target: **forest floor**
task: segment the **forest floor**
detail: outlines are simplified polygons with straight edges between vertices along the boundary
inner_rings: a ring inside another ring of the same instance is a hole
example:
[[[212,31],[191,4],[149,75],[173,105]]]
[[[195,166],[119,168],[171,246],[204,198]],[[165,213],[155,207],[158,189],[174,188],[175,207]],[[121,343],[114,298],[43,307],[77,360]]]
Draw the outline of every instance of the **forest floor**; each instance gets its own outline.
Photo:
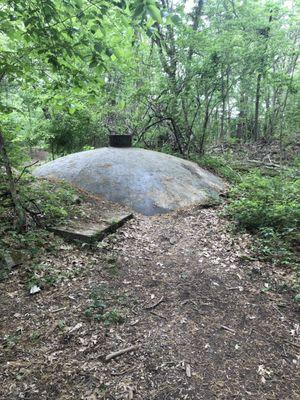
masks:
[[[285,272],[255,258],[251,252],[251,236],[244,234],[233,235],[229,222],[221,215],[222,207],[203,209],[192,207],[152,218],[139,215],[94,248],[58,241],[55,249],[45,247],[40,257],[40,274],[48,268],[56,277],[54,284],[31,296],[24,284],[25,269],[21,266],[13,270],[9,280],[0,283],[1,340],[0,345],[0,398],[4,400],[25,399],[69,400],[124,399],[148,400],[211,399],[300,400],[300,327],[296,306],[289,291],[284,289]],[[109,360],[105,359],[110,353],[135,346],[132,350]],[[49,245],[54,243],[49,235]]]

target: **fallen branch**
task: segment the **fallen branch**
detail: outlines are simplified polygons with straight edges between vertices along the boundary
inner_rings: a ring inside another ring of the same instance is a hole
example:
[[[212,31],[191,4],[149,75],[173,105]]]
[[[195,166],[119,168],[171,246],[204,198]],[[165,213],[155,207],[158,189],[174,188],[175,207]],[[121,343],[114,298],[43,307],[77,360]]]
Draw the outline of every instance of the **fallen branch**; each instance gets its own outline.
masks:
[[[272,163],[268,163],[258,160],[254,160],[248,159],[241,162],[240,167],[249,168],[247,167],[255,166],[264,168],[272,170],[286,170],[287,168],[286,166],[278,164]]]
[[[119,357],[119,356],[132,351],[137,349],[140,346],[138,345],[134,345],[129,347],[128,347],[109,354],[105,357],[105,361],[108,361],[114,358]]]
[[[163,302],[164,300],[164,296],[162,296],[160,300],[152,305],[148,306],[143,309],[148,310],[149,310],[153,309]]]
[[[245,161],[253,164],[261,165],[266,167],[281,168],[282,168],[282,166],[278,164],[272,163],[267,163],[263,161],[257,160],[256,160],[249,159]]]

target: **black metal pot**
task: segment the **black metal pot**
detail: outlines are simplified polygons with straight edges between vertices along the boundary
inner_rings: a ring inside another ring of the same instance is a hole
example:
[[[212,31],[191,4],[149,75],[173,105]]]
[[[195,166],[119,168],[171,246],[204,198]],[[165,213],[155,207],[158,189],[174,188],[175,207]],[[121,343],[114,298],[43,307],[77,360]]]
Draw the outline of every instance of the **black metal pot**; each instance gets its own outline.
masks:
[[[110,135],[109,138],[109,146],[114,147],[131,147],[132,143],[132,136],[130,135]]]

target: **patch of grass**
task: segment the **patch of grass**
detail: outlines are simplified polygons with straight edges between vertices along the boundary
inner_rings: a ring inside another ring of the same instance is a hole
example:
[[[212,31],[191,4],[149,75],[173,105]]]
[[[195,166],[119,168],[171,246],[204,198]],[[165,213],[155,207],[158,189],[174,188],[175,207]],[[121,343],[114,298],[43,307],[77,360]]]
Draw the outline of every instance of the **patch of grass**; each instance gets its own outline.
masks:
[[[66,278],[69,277],[68,274],[63,271],[56,269],[50,265],[46,264],[34,264],[27,268],[27,286],[29,290],[32,286],[37,286],[41,288],[48,288],[54,286]]]
[[[235,220],[241,227],[251,231],[255,231],[266,228],[270,228],[279,233],[283,233],[290,238],[295,238],[300,226],[300,179],[290,174],[271,177],[262,176],[259,172],[252,172],[245,177],[240,184],[231,190],[230,195],[232,200],[227,210],[230,215],[234,216]]]
[[[4,251],[0,249],[0,282],[6,280],[9,275],[11,271],[11,267],[10,266],[7,262],[7,256]]]

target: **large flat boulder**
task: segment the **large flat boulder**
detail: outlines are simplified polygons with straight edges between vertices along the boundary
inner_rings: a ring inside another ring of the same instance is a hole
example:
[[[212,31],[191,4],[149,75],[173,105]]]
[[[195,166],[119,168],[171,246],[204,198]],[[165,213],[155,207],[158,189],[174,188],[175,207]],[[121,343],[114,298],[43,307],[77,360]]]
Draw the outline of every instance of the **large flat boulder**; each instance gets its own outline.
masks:
[[[53,178],[66,180],[91,193],[102,196],[107,199],[127,206],[145,215],[153,215],[195,204],[210,204],[218,199],[220,193],[225,190],[225,184],[219,177],[201,168],[195,163],[162,153],[136,148],[122,148],[106,147],[98,149],[71,154],[40,166],[34,172],[36,176]]]

